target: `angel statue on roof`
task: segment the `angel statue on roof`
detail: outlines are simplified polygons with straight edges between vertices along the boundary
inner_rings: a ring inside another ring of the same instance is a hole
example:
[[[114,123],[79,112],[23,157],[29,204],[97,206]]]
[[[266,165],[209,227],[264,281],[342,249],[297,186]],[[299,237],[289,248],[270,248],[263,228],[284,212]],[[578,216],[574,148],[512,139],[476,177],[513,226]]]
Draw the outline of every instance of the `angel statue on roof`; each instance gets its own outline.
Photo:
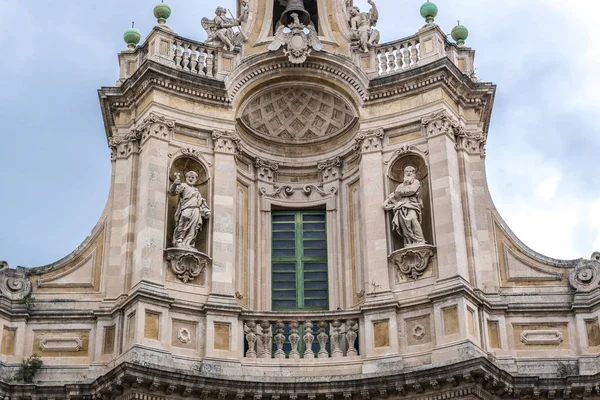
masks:
[[[380,34],[378,30],[374,28],[376,26],[379,16],[377,8],[373,0],[368,0],[368,2],[371,6],[370,12],[361,12],[359,8],[353,5],[352,1],[347,1],[348,12],[350,17],[349,22],[350,28],[352,32],[352,40],[357,42],[360,50],[364,52],[369,52],[368,48],[379,43],[380,38]]]
[[[241,31],[237,32],[234,32],[233,27],[240,27],[241,23],[247,20],[248,14],[248,0],[242,0],[241,5],[241,12],[239,17],[235,19],[227,17],[227,10],[223,7],[220,6],[215,9],[215,18],[211,20],[206,17],[202,19],[201,23],[207,34],[206,43],[219,45],[230,51],[233,51],[236,45],[240,45],[246,39]]]

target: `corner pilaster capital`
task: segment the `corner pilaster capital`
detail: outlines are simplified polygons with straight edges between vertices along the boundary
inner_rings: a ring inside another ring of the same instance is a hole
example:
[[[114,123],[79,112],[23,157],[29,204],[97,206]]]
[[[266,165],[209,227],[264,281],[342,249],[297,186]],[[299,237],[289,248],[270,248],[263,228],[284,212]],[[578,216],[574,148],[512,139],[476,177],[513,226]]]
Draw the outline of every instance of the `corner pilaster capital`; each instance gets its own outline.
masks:
[[[469,131],[463,126],[446,111],[442,110],[425,117],[421,120],[423,130],[426,137],[431,138],[442,135],[446,135],[455,142],[455,148],[458,150],[463,150],[469,153],[485,155],[485,145],[487,140],[487,136],[484,132],[474,131]]]
[[[361,154],[376,152],[381,152],[383,148],[384,129],[378,128],[358,133],[355,141],[355,150]]]
[[[241,149],[240,144],[240,139],[238,134],[234,132],[229,131],[225,131],[213,130],[212,137],[214,145],[214,149],[215,153],[234,154],[238,153]]]
[[[321,182],[327,182],[341,178],[341,169],[343,164],[341,159],[338,155],[337,157],[320,162],[317,165],[317,167],[321,176]]]
[[[275,182],[276,174],[279,168],[279,164],[256,156],[254,166],[255,166],[256,178],[265,182],[271,183]]]
[[[151,112],[136,129],[135,131],[140,138],[142,144],[152,137],[166,141],[171,141],[174,135],[175,121],[176,120],[170,119],[165,116]]]

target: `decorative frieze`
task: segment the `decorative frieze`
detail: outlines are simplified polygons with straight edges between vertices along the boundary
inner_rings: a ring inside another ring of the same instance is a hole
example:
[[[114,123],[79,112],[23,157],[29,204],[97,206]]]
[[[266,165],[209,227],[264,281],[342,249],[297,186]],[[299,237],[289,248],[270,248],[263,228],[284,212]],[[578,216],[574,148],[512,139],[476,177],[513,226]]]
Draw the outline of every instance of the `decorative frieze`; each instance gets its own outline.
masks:
[[[309,197],[314,194],[317,194],[321,197],[326,197],[332,195],[336,195],[339,190],[335,187],[331,187],[328,192],[316,185],[312,184],[308,184],[301,187],[296,187],[289,185],[276,186],[272,192],[268,192],[266,188],[262,187],[259,190],[260,195],[265,197],[276,198],[288,198],[292,196],[296,193],[301,193],[307,197]]]
[[[383,145],[384,132],[382,128],[359,133],[355,140],[355,145],[354,147],[356,151],[362,154],[378,151],[382,151]]]
[[[21,300],[30,295],[31,291],[31,283],[29,277],[29,272],[27,268],[19,267],[16,269],[10,269],[8,263],[4,261],[0,261],[0,297],[5,297],[12,300]]]
[[[214,144],[214,151],[217,152],[229,154],[235,154],[240,151],[240,139],[238,134],[234,132],[229,132],[214,130],[212,136]]]

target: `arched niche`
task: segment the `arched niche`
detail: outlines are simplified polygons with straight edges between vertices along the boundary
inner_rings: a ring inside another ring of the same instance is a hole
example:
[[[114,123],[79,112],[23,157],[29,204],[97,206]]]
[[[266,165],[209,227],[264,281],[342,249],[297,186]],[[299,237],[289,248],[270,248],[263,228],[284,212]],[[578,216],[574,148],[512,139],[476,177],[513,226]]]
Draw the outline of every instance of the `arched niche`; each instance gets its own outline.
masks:
[[[176,173],[179,173],[181,181],[185,182],[185,174],[191,171],[197,172],[198,176],[196,187],[202,196],[206,200],[210,208],[212,201],[209,182],[210,180],[207,167],[199,160],[193,157],[187,156],[179,156],[172,163],[169,170],[169,179],[168,188],[172,185],[176,178]],[[173,247],[173,237],[175,226],[175,214],[180,196],[171,196],[167,194],[168,200],[168,207],[166,241],[167,247]],[[210,238],[209,237],[211,224],[210,219],[203,221],[202,229],[198,234],[196,238],[196,249],[200,252],[208,255]]]
[[[433,244],[433,227],[431,197],[431,193],[429,181],[428,170],[425,160],[419,155],[413,153],[409,153],[400,156],[393,160],[388,170],[387,181],[388,193],[392,193],[404,180],[404,169],[408,166],[413,166],[416,170],[416,177],[419,181],[421,185],[421,192],[423,204],[422,219],[422,227],[424,236],[427,244]],[[402,237],[395,232],[392,228],[392,224],[393,212],[386,212],[389,240],[391,250],[390,253],[406,247]]]

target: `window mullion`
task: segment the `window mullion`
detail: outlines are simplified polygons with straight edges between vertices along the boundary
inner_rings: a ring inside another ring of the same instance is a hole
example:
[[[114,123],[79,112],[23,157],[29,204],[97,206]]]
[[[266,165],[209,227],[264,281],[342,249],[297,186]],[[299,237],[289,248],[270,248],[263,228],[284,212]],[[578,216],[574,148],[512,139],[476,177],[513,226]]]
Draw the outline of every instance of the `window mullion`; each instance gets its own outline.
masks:
[[[297,305],[299,309],[304,309],[304,275],[302,258],[303,256],[303,212],[296,212],[295,216],[296,246],[296,277],[297,299]]]

